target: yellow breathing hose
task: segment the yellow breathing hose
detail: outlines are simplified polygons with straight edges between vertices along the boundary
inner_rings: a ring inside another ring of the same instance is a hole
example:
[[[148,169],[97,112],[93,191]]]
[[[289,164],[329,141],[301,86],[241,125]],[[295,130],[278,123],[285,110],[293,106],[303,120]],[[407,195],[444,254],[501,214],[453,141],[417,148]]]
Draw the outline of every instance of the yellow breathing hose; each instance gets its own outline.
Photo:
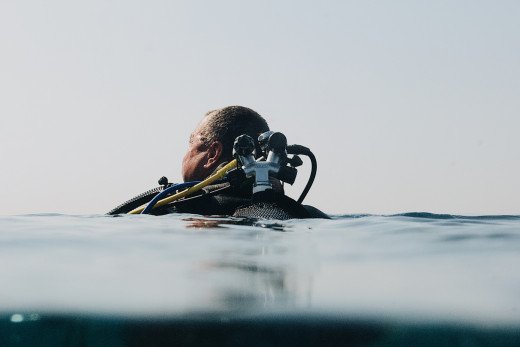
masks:
[[[194,193],[216,181],[222,178],[226,175],[228,171],[236,167],[237,165],[237,160],[233,158],[233,160],[220,169],[215,173],[207,178],[203,181],[187,189],[173,195],[165,198],[158,201],[154,207],[159,207],[174,201],[185,197]],[[127,213],[130,214],[139,214],[145,209],[147,204],[146,204]]]

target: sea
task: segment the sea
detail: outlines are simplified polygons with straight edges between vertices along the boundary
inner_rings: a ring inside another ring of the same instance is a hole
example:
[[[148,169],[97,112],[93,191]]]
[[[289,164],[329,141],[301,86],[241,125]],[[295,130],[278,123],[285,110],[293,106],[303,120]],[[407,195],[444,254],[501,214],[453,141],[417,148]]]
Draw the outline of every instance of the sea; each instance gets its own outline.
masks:
[[[113,216],[98,215],[32,214],[0,217],[0,346],[157,346],[161,345],[232,346],[520,346],[520,216],[463,216],[414,212],[395,215],[334,215],[331,220],[321,219],[275,221],[178,214],[162,216],[136,215]]]

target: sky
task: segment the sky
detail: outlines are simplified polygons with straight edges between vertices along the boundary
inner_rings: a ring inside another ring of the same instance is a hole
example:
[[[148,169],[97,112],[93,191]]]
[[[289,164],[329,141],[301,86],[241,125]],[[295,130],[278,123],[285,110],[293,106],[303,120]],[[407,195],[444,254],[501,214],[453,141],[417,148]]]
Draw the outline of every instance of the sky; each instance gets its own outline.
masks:
[[[387,214],[417,211],[458,214],[520,214],[520,1],[299,1],[278,0],[162,1],[108,0],[70,1],[2,0],[0,6],[0,215],[40,213],[91,214],[103,213],[143,191],[155,187],[160,176],[167,176],[171,182],[180,181],[181,162],[188,145],[188,136],[207,111],[230,105],[246,105],[266,117],[272,130],[284,132],[290,142],[310,147],[318,158],[318,176],[305,202],[333,214],[369,213]],[[287,194],[297,199],[307,180],[310,164],[306,161],[293,187],[287,187]]]

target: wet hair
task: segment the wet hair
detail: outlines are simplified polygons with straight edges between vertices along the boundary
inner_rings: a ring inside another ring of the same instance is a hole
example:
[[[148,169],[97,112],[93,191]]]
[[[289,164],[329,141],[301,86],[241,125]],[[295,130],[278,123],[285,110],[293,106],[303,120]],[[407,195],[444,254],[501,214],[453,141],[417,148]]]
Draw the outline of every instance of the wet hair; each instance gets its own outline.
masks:
[[[223,147],[222,160],[230,160],[232,157],[233,145],[236,138],[242,134],[246,134],[252,137],[258,147],[257,139],[260,134],[270,130],[265,119],[255,111],[246,107],[240,106],[229,106],[220,109],[209,111],[206,115],[208,118],[203,134],[207,141],[218,141],[222,143]]]

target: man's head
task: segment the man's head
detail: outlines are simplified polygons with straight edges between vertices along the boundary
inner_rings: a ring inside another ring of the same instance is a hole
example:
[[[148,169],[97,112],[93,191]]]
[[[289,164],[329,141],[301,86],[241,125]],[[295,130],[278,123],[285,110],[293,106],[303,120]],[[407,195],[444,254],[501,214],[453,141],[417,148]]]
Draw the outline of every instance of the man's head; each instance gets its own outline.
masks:
[[[224,108],[208,112],[190,137],[189,148],[183,160],[182,173],[184,181],[203,180],[213,172],[221,163],[232,159],[233,144],[236,137],[243,134],[247,134],[256,140],[260,134],[269,130],[267,122],[256,112],[248,108],[240,106],[229,106]]]

